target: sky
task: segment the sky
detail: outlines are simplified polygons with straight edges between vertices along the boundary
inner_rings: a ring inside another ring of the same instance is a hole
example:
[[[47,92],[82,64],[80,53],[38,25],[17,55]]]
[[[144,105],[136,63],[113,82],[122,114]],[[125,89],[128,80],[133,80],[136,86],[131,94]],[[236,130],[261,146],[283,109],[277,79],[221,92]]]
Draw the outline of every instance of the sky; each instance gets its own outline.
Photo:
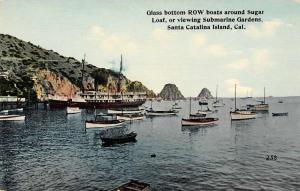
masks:
[[[218,84],[218,97],[234,97],[234,84],[237,84],[237,96],[263,96],[263,90],[265,86],[267,96],[300,96],[300,90],[300,45],[300,0],[210,0],[153,0],[124,0],[120,1],[114,0],[71,0],[67,1],[55,0],[0,0],[0,33],[9,34],[47,49],[51,49],[65,56],[69,56],[81,60],[86,53],[88,63],[98,66],[112,69],[117,68],[120,61],[120,55],[123,55],[124,73],[129,79],[140,81],[158,94],[166,83],[175,83],[184,96],[197,96],[202,88],[206,87],[214,93]],[[190,31],[174,31],[166,29],[166,24],[151,23],[151,17],[145,13],[149,10],[157,11],[164,10],[203,10],[263,10],[263,22],[246,24],[246,30],[223,31],[204,30]]]

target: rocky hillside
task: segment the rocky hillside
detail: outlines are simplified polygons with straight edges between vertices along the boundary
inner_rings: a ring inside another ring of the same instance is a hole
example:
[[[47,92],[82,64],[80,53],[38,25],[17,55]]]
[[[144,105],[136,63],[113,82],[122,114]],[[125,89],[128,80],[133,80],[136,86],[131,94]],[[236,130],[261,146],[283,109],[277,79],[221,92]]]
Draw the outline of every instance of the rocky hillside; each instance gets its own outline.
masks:
[[[184,97],[178,88],[175,84],[166,84],[162,90],[157,96],[162,98],[166,100],[172,100],[185,99]]]
[[[207,88],[203,88],[200,93],[199,92],[198,98],[204,98],[209,99],[213,98],[212,94],[211,93]]]
[[[72,57],[65,57],[52,50],[47,50],[31,43],[23,41],[13,36],[0,34],[0,90],[0,95],[19,95],[25,97],[31,96],[31,98],[35,97],[42,99],[49,95],[56,96],[71,96],[81,88],[81,79],[82,61],[79,61]],[[87,90],[91,90],[98,89],[102,91],[115,91],[118,77],[118,73],[108,69],[97,67],[87,63],[85,67],[84,82],[84,88]],[[154,92],[149,90],[140,82],[133,82],[122,75],[122,91],[143,91],[147,92],[148,96],[155,96]],[[1,75],[4,72],[8,72],[8,75]]]

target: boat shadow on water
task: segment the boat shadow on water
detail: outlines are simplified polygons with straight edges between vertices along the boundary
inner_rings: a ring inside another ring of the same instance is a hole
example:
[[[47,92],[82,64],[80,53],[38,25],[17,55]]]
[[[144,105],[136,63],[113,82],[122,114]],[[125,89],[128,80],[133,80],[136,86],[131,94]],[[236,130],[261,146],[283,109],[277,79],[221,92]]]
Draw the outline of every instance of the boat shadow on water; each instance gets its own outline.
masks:
[[[205,134],[209,128],[212,128],[218,125],[216,124],[209,124],[207,125],[201,125],[185,126],[181,126],[181,131],[183,132],[187,132],[194,133],[201,132]]]
[[[241,120],[231,121],[231,123],[230,123],[232,128],[243,128],[252,127],[255,122],[255,119],[249,119],[245,120]]]
[[[129,142],[119,143],[102,142],[101,146],[104,147],[118,147],[126,145],[133,145],[138,141],[136,139]]]

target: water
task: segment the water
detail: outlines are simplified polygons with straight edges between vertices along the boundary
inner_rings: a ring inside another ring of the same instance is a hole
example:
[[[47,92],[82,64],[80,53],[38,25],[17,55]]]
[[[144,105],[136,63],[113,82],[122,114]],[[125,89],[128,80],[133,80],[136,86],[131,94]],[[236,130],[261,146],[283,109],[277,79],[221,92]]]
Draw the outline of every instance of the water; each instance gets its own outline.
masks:
[[[143,121],[128,124],[126,129],[137,132],[137,142],[107,147],[103,147],[99,135],[99,130],[84,130],[84,120],[91,117],[93,113],[85,113],[67,116],[63,110],[46,111],[42,110],[26,111],[26,122],[0,122],[1,155],[0,164],[0,190],[108,190],[131,179],[137,179],[151,184],[152,190],[300,190],[300,97],[283,98],[284,104],[278,104],[278,98],[267,99],[270,105],[270,113],[258,114],[258,118],[254,120],[231,122],[229,118],[229,111],[233,106],[233,100],[225,99],[226,106],[222,108],[214,115],[220,118],[218,125],[204,128],[181,128],[181,117],[189,114],[189,101],[179,103],[183,108],[178,116],[147,118]],[[169,108],[174,103],[170,102],[153,103],[155,109]],[[272,117],[271,112],[289,112],[288,117]],[[275,161],[266,160],[267,155],[275,155],[279,158]],[[193,101],[193,112],[200,108],[197,103]],[[250,100],[238,100],[239,104],[245,105]],[[156,158],[150,158],[152,153],[156,154]]]

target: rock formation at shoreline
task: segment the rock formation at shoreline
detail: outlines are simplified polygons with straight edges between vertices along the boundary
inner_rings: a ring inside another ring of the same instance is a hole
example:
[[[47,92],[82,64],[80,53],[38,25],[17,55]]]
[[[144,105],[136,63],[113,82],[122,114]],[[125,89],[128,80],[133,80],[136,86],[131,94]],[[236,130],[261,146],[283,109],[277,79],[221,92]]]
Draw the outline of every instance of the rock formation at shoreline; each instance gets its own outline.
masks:
[[[73,96],[80,88],[82,86],[81,79],[82,62],[72,57],[65,57],[52,50],[47,50],[35,45],[30,42],[26,42],[15,37],[8,35],[0,34],[0,95],[18,95],[26,98],[30,96],[31,99],[37,98],[42,99],[49,95],[56,96]],[[108,91],[108,84],[116,86],[118,78],[118,72],[103,68],[99,68],[90,64],[86,64],[84,78],[84,88],[87,90],[93,90],[97,89],[101,91]],[[123,91],[127,91],[146,92],[149,97],[153,97],[156,95],[140,82],[132,82],[123,75],[121,75]],[[4,73],[8,73],[8,75],[1,75]]]
[[[174,100],[185,99],[184,97],[178,88],[175,84],[166,84],[162,90],[157,96],[162,98],[166,100]]]
[[[213,97],[211,93],[207,88],[203,88],[197,97],[200,98],[204,98],[209,99],[213,98]]]

